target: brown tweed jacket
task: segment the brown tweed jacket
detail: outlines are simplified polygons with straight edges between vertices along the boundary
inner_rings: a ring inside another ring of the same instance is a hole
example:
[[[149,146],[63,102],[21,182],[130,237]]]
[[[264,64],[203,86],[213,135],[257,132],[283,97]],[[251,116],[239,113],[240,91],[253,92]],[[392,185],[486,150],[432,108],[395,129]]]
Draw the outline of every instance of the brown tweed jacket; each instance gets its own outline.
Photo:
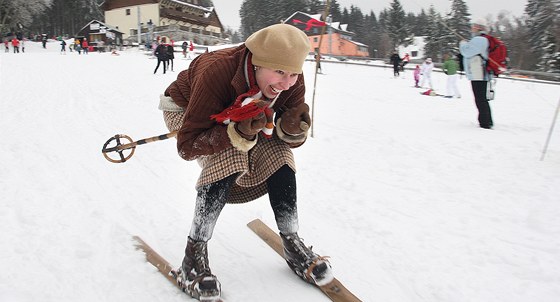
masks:
[[[248,51],[243,44],[239,47],[226,49],[202,55],[193,60],[189,69],[180,73],[177,79],[165,90],[165,95],[171,97],[173,102],[185,109],[185,113],[164,112],[184,119],[177,135],[179,155],[187,160],[197,159],[202,168],[197,187],[215,182],[233,174],[239,174],[227,200],[228,203],[240,203],[253,200],[267,193],[266,179],[282,166],[287,164],[295,172],[295,163],[290,149],[298,146],[303,143],[291,144],[283,141],[276,135],[269,139],[259,134],[257,144],[247,152],[240,151],[233,147],[227,133],[226,126],[217,123],[209,118],[210,115],[218,113],[233,104],[237,96],[249,90],[244,73],[245,57]],[[301,75],[295,85],[280,94],[274,105],[277,120],[288,108],[294,107],[304,102],[305,88],[303,75]]]
[[[208,116],[222,112],[226,108],[233,104],[237,96],[249,90],[243,70],[244,59],[248,51],[244,44],[238,47],[225,49],[201,55],[195,59],[187,70],[181,72],[176,80],[165,90],[165,95],[171,97],[176,104],[184,108],[186,115],[181,128],[177,136],[179,153],[185,160],[191,160],[201,156],[214,154],[232,146],[226,131],[227,127],[212,120]],[[276,119],[280,117],[283,112],[304,102],[305,88],[303,75],[299,76],[297,83],[288,90],[281,93],[273,108],[276,113]]]

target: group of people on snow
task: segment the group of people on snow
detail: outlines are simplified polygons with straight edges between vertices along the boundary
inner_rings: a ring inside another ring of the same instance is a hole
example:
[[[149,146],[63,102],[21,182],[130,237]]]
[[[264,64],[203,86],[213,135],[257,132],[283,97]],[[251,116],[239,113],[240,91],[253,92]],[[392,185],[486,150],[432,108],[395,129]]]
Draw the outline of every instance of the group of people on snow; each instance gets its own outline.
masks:
[[[399,77],[401,71],[404,71],[405,67],[410,61],[410,57],[408,53],[405,53],[405,56],[401,59],[397,52],[398,51],[394,51],[390,58],[390,62],[393,66],[394,75],[395,77]]]
[[[73,42],[71,42],[68,48],[71,52],[74,51],[78,52],[78,54],[85,53],[83,54],[88,54],[90,49],[90,46],[88,40],[84,37],[82,40],[75,38]],[[62,54],[66,54],[66,47],[68,43],[64,40],[65,39],[60,38],[60,44],[61,48],[60,53]]]
[[[441,68],[443,72],[447,75],[447,87],[445,97],[448,98],[454,98],[452,97],[460,98],[461,96],[457,85],[459,64],[454,58],[452,54],[443,54],[444,62]],[[433,63],[432,58],[428,58],[420,65],[416,65],[413,72],[414,80],[414,87],[418,88],[425,87],[426,83],[428,88],[433,91],[432,75],[434,67]]]
[[[482,36],[488,29],[487,25],[485,20],[477,20],[472,23],[471,30],[473,36],[470,41],[464,40],[460,41],[459,46],[459,51],[461,55],[459,60],[453,53],[447,53],[443,55],[443,63],[440,68],[446,75],[446,89],[445,98],[461,98],[461,94],[458,88],[460,66],[464,66],[464,71],[467,77],[471,82],[471,86],[475,100],[475,104],[479,112],[478,119],[480,128],[490,129],[493,127],[493,123],[490,106],[488,101],[494,97],[488,94],[492,81],[492,74],[486,70],[485,65],[488,58],[489,52],[488,48],[489,44],[488,40]],[[433,91],[432,74],[434,67],[434,62],[428,57],[420,65],[416,65],[413,72],[414,78],[414,86],[418,88],[423,87],[429,88],[429,91]],[[389,59],[393,67],[394,76],[399,77],[405,66],[410,60],[408,53],[402,59],[395,50]]]
[[[10,52],[10,44],[11,44],[13,51],[13,53],[20,53],[20,48],[22,53],[25,52],[25,39],[21,39],[21,40],[16,37],[14,37],[10,40],[8,39],[4,39],[3,43],[4,43],[6,53]]]
[[[185,41],[181,45],[183,57],[188,59],[192,59],[193,58],[194,50],[194,45],[192,41],[189,42]]]
[[[163,36],[159,38],[158,44],[155,48],[153,53],[157,60],[157,64],[154,73],[155,75],[160,65],[163,63],[163,73],[164,75],[169,68],[173,72],[173,61],[175,57],[174,54],[175,50],[173,44],[175,43],[166,36]]]
[[[154,44],[153,49],[153,54],[157,60],[157,64],[154,73],[155,75],[160,65],[163,65],[163,73],[165,74],[167,70],[173,71],[173,65],[175,56],[174,41],[167,36],[157,37],[157,44]],[[188,42],[184,41],[181,46],[183,57],[189,59],[193,59],[194,50],[194,46],[192,41]]]

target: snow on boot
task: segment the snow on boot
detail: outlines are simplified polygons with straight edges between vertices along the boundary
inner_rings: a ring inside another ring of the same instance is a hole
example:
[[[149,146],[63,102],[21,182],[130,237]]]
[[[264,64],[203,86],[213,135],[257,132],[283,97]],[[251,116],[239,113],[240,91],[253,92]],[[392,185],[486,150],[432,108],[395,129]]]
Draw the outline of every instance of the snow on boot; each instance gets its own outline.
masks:
[[[201,241],[195,241],[189,237],[185,251],[185,256],[183,260],[182,265],[178,270],[172,272],[177,281],[178,285],[188,294],[192,297],[201,301],[220,301],[221,290],[221,286],[216,276],[212,274],[209,266],[207,246],[207,242]]]
[[[280,233],[283,245],[286,262],[291,269],[299,276],[307,282],[321,286],[327,284],[333,280],[332,269],[330,263],[325,259],[328,257],[322,257],[314,253],[311,248],[307,247],[299,237],[297,233],[285,235]]]

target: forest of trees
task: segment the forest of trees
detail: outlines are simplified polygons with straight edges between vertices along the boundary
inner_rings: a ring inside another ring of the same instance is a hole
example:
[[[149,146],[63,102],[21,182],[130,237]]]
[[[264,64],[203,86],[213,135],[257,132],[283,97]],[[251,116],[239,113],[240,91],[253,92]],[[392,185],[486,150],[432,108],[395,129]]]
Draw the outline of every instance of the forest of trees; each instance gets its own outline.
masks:
[[[18,32],[28,37],[38,34],[46,33],[51,36],[68,35],[73,35],[89,22],[93,20],[103,20],[104,16],[99,6],[104,0],[0,0],[0,33],[4,35]]]
[[[348,25],[348,30],[356,34],[354,39],[369,46],[371,56],[386,57],[399,45],[410,43],[413,36],[425,36],[426,45],[424,50],[427,56],[440,60],[443,53],[457,51],[458,43],[462,38],[470,39],[470,24],[472,20],[467,3],[463,0],[449,0],[451,4],[450,13],[442,14],[432,6],[426,8],[417,13],[405,12],[399,0],[393,0],[388,7],[377,13],[371,11],[363,13],[360,8],[353,5],[344,8],[335,0],[330,0],[330,13],[333,20]],[[491,26],[491,34],[501,38],[508,46],[510,62],[510,68],[560,73],[560,0],[527,0],[524,16],[514,16],[501,12],[488,12],[487,21]],[[47,33],[52,36],[65,35],[71,36],[91,20],[95,19],[103,21],[103,13],[98,6],[104,0],[0,0],[0,33],[4,36],[17,31],[27,36],[39,33]],[[233,42],[240,42],[253,32],[269,25],[278,23],[297,11],[313,14],[318,13],[325,1],[319,0],[244,0],[239,10],[241,25],[239,29],[225,29],[233,36]],[[204,0],[205,4],[213,5],[212,0]]]
[[[369,46],[371,56],[386,57],[399,45],[411,43],[413,36],[425,36],[425,55],[439,61],[445,52],[457,52],[459,40],[471,38],[470,30],[471,16],[467,3],[463,0],[449,0],[451,4],[450,13],[443,15],[432,6],[423,9],[417,14],[404,11],[399,0],[392,0],[389,6],[376,14],[372,11],[364,13],[360,8],[352,5],[348,8],[342,8],[336,0],[331,0],[330,13],[334,20],[348,25],[348,29],[356,34],[354,39]],[[491,28],[491,34],[500,38],[507,44],[511,67],[516,69],[533,70],[560,73],[560,0],[528,0],[524,16],[514,17],[502,12],[488,12],[487,21]],[[240,11],[241,25],[240,32],[241,40],[257,29],[279,22],[297,10],[311,14],[316,14],[323,1],[317,0],[285,0],[279,7],[277,1],[261,0],[244,0]],[[275,13],[262,15],[262,11]]]

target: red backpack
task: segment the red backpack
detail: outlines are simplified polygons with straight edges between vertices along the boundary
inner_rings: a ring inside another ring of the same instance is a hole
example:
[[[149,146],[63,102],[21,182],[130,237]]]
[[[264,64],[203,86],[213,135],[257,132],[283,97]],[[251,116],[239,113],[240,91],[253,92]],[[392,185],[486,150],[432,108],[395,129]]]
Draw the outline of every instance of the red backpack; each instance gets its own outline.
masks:
[[[493,73],[496,77],[498,76],[507,70],[507,48],[505,44],[499,39],[491,35],[483,34],[483,36],[488,39],[489,45],[489,52],[488,59],[486,62],[486,69],[489,73]]]

